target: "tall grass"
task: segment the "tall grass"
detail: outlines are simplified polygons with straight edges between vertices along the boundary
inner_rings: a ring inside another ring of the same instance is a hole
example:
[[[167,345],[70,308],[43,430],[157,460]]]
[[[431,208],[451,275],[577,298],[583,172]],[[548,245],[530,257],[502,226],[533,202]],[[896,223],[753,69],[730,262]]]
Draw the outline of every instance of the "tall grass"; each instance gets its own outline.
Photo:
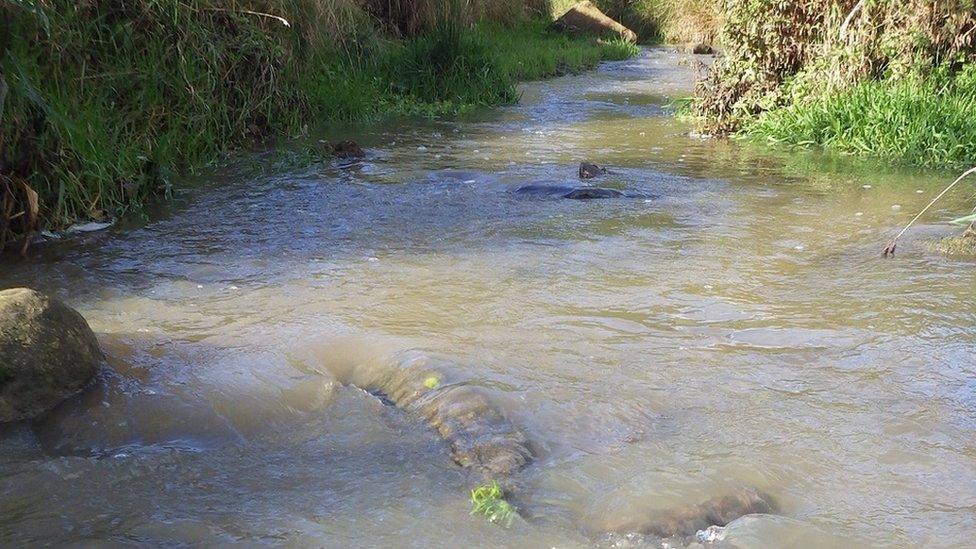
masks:
[[[891,108],[882,106],[892,116],[911,113],[908,97],[930,94],[932,90],[903,83],[914,75],[938,77],[937,70],[955,74],[966,64],[976,62],[976,3],[972,0],[915,0],[891,1],[829,0],[722,0],[723,20],[721,42],[727,55],[714,65],[708,77],[699,85],[693,107],[704,122],[702,131],[718,135],[736,133],[761,113],[796,104],[797,108],[777,120],[781,126],[803,129],[805,119],[811,119],[810,126],[822,126],[828,122],[821,116],[829,111],[884,115],[861,103],[873,98],[900,103]],[[917,136],[940,117],[951,116],[952,104],[926,101],[935,114],[914,110],[922,118],[905,132]],[[843,127],[818,136],[807,135],[800,141],[815,136],[849,149],[871,146],[846,137],[849,119],[830,122]],[[877,87],[869,83],[876,81],[898,82]],[[907,135],[897,139],[912,142]]]
[[[440,114],[457,112],[472,105],[491,105],[516,101],[515,79],[535,78],[594,65],[599,59],[631,54],[618,46],[546,34],[543,22],[527,20],[517,0],[244,0],[103,0],[99,2],[0,0],[0,90],[8,90],[0,104],[0,239],[37,229],[38,222],[55,229],[80,219],[112,217],[136,209],[170,189],[171,175],[205,164],[226,150],[293,133],[319,121],[365,119],[396,114]],[[421,22],[414,21],[411,6],[426,14]],[[30,215],[36,201],[37,216]]]
[[[744,134],[751,138],[779,144],[808,146],[814,145],[843,153],[870,155],[889,159],[897,162],[933,166],[958,166],[976,164],[976,65],[970,65],[957,78],[948,79],[943,76],[918,77],[865,82],[846,89],[820,95],[765,113],[745,128]]]

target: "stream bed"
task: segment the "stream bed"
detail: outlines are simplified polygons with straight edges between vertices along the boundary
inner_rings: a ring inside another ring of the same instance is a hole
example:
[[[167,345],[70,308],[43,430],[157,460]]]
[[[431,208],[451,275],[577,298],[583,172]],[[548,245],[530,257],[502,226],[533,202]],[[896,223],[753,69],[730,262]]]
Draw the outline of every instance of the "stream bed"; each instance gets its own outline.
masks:
[[[370,156],[349,166],[325,162],[297,170],[215,170],[182,186],[178,197],[144,223],[36,247],[32,261],[0,264],[0,287],[30,286],[63,299],[87,317],[109,360],[95,387],[40,419],[0,428],[0,545],[230,544],[341,547],[581,547],[661,542],[601,535],[582,525],[698,502],[747,485],[777,500],[780,514],[750,516],[730,524],[716,547],[971,547],[976,521],[976,325],[974,262],[941,256],[929,243],[953,230],[938,222],[967,209],[965,192],[947,201],[901,241],[896,258],[882,259],[883,245],[955,174],[899,169],[860,160],[696,138],[670,114],[673,101],[691,93],[698,59],[653,48],[633,60],[603,64],[597,71],[524,85],[521,104],[444,120],[402,120],[324,134],[359,140]],[[535,461],[519,474],[526,520],[505,528],[469,515],[468,492],[482,479],[456,465],[433,429],[372,395],[336,381],[336,367],[377,368],[396,360],[426,361],[483,390],[532,443]],[[525,185],[580,185],[576,168],[583,159],[611,167],[599,184],[634,194],[630,197],[578,201],[519,195],[514,190]]]

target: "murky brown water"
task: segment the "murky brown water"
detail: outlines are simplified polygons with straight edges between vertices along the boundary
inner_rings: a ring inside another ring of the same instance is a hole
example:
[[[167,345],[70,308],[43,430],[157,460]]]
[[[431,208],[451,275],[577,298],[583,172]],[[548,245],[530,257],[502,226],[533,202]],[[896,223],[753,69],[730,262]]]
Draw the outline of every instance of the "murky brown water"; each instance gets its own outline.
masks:
[[[897,171],[853,160],[780,153],[687,137],[687,128],[664,115],[670,98],[687,93],[693,75],[670,55],[654,51],[590,74],[527,85],[522,106],[480,113],[461,121],[414,121],[345,131],[374,151],[368,162],[347,170],[328,165],[277,175],[209,177],[144,226],[37,249],[34,262],[3,265],[0,287],[27,285],[56,294],[83,312],[99,335],[111,362],[96,388],[41,420],[0,430],[0,544],[91,544],[137,542],[216,545],[233,542],[331,547],[476,546],[576,547],[599,543],[580,524],[704,499],[744,485],[764,489],[780,501],[782,516],[747,517],[728,527],[727,546],[969,546],[976,523],[976,321],[973,264],[940,256],[926,248],[926,240],[950,230],[934,222],[910,233],[893,261],[879,258],[886,239],[945,184],[949,174]],[[479,479],[454,465],[444,445],[427,427],[365,393],[333,382],[329,361],[373,367],[395,357],[432,359],[455,376],[483,385],[535,443],[540,458],[520,476],[530,521],[505,529],[468,515],[467,491]],[[659,197],[596,201],[542,200],[515,196],[511,191],[524,183],[572,183],[581,158],[613,166],[609,184]],[[929,219],[965,211],[963,193]]]

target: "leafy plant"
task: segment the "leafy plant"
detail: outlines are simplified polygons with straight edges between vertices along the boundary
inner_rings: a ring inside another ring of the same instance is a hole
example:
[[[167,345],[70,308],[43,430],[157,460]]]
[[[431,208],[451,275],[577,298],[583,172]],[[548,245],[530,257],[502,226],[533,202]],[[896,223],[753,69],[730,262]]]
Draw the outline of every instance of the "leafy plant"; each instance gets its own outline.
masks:
[[[486,517],[489,522],[496,523],[509,527],[518,515],[516,507],[504,499],[504,493],[497,481],[493,480],[485,484],[479,486],[471,491],[471,502],[473,506],[471,516],[480,515]]]

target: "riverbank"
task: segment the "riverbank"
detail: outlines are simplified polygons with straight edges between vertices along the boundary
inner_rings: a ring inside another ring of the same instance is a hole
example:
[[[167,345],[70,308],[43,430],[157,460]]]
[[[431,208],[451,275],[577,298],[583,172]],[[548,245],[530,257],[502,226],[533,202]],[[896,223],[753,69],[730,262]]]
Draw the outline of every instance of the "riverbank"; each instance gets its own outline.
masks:
[[[0,183],[5,194],[0,209],[0,245],[42,228],[58,229],[80,220],[103,220],[138,211],[151,200],[171,193],[172,177],[212,161],[227,151],[302,133],[324,121],[371,120],[390,115],[452,115],[476,106],[517,102],[516,82],[586,69],[605,59],[622,59],[637,52],[631,45],[555,35],[523,3],[427,2],[424,10],[383,11],[366,2],[306,0],[299,2],[231,3],[204,3],[190,7],[178,3],[150,2],[80,4],[61,1],[0,5],[0,20],[11,31],[0,38],[0,48],[8,52],[0,61],[0,109]]]
[[[816,146],[841,153],[873,156],[899,163],[941,167],[957,167],[976,163],[976,109],[976,14],[972,0],[867,3],[853,0],[810,0],[791,2],[732,0],[724,4],[722,42],[726,54],[699,86],[691,109],[706,134],[735,135],[767,143],[794,146]]]

